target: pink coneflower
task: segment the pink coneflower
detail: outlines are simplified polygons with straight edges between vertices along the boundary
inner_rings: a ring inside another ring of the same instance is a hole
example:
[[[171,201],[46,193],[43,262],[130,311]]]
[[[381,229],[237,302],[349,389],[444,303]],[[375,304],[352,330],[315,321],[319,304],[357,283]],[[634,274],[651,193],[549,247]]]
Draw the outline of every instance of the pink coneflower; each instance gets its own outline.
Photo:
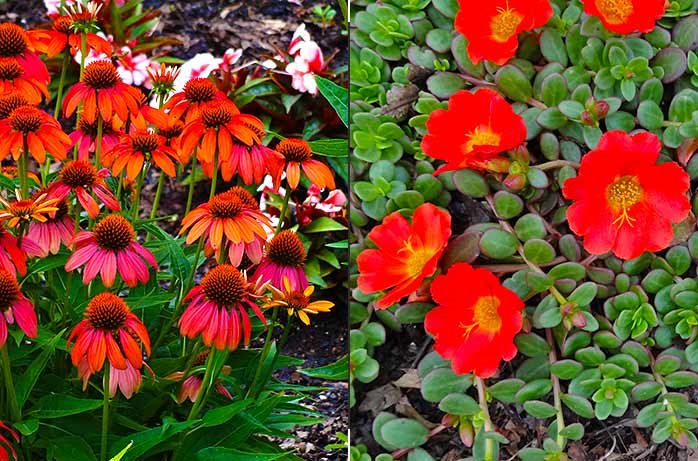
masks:
[[[181,386],[176,398],[177,403],[181,403],[188,399],[193,403],[197,400],[203,380],[202,375],[191,375],[182,382]],[[216,379],[215,384],[215,389],[217,393],[231,400],[234,398],[223,384],[221,379]],[[205,363],[210,351],[206,350],[198,354],[193,363],[193,367],[202,367]],[[178,381],[184,377],[184,372],[178,371],[167,376],[167,379]],[[222,375],[229,375],[232,370],[229,365],[224,365],[221,370]]]
[[[247,311],[247,307],[251,308],[255,315],[266,325],[266,320],[256,301],[266,299],[261,295],[266,289],[266,285],[250,284],[244,275],[233,266],[228,264],[222,264],[214,268],[205,275],[200,284],[191,289],[184,299],[189,302],[188,306],[179,321],[180,331],[182,335],[193,338],[202,333],[203,343],[207,346],[212,346],[219,350],[227,349],[231,351],[237,348],[242,337],[245,345],[249,344],[251,332],[251,323]]]
[[[92,219],[96,218],[99,214],[100,210],[99,206],[91,194],[93,192],[107,208],[113,211],[120,211],[120,206],[115,197],[107,185],[104,179],[109,174],[107,169],[102,169],[99,171],[89,162],[81,160],[67,162],[59,173],[58,181],[54,182],[49,189],[49,197],[64,200],[72,189],[81,205]]]
[[[78,160],[89,161],[89,154],[96,151],[98,125],[96,121],[91,123],[84,118],[80,118],[74,131],[68,136],[72,142],[71,147],[78,146]],[[103,122],[102,137],[101,139],[100,152],[104,153],[110,151],[114,146],[118,144],[122,132],[120,131],[121,121],[113,118],[111,122]]]
[[[251,242],[242,241],[238,242],[228,241],[228,258],[230,263],[235,266],[239,267],[245,255],[254,265],[259,263],[264,256],[263,251],[267,240],[266,235],[254,234],[254,238]],[[234,186],[225,193],[236,196],[243,204],[247,208],[255,211],[259,211],[259,204],[252,194],[242,187],[238,186]],[[270,220],[262,213],[264,218],[260,223],[270,231],[273,231]],[[225,244],[223,247],[215,251],[217,259],[219,258],[221,249],[225,251]],[[206,250],[209,254],[215,252],[208,244]]]
[[[102,369],[105,359],[109,360],[109,367],[124,371],[130,366],[138,370],[143,366],[143,356],[141,345],[145,349],[146,355],[150,356],[150,341],[146,328],[139,318],[131,311],[127,303],[118,296],[112,293],[105,292],[95,295],[88,305],[84,314],[84,319],[73,329],[67,341],[67,346],[75,339],[71,352],[71,359],[74,366],[78,368],[81,374],[80,367],[87,365],[80,376],[84,378],[84,372],[97,373]]]
[[[19,327],[25,334],[31,338],[35,338],[37,334],[37,319],[33,304],[25,295],[21,293],[19,285],[13,274],[0,268],[0,348],[4,346],[8,335],[8,324],[12,325],[16,322]]]
[[[45,257],[49,254],[56,254],[60,249],[62,243],[68,247],[73,238],[74,228],[74,223],[72,218],[68,212],[68,205],[65,199],[61,201],[55,204],[57,210],[52,218],[49,216],[45,222],[32,221],[29,225],[29,229],[23,241],[24,250],[29,254],[33,256]],[[46,192],[46,189],[41,189],[33,194],[33,198]],[[26,246],[27,240],[35,244],[35,245]]]
[[[99,274],[105,287],[110,288],[113,284],[117,271],[129,287],[134,287],[139,283],[147,283],[150,276],[146,262],[157,270],[158,266],[154,255],[134,240],[135,234],[132,225],[122,216],[114,214],[105,217],[95,225],[93,232],[85,231],[79,232],[72,241],[77,247],[66,263],[65,270],[71,271],[83,265],[83,283],[87,284]]]
[[[302,242],[295,232],[288,230],[283,230],[268,242],[266,251],[266,255],[255,271],[253,279],[259,278],[263,282],[267,282],[276,287],[284,286],[283,283],[284,276],[288,278],[292,290],[303,290],[309,285],[303,267],[306,257],[305,249]]]
[[[121,390],[121,392],[128,400],[132,397],[134,393],[139,390],[142,382],[142,376],[140,370],[134,368],[129,361],[126,361],[126,368],[122,370],[112,366],[109,371],[110,373],[109,390],[110,398],[115,396],[117,389]],[[78,368],[78,377],[83,380],[83,386],[82,390],[85,391],[91,375],[87,358],[84,356],[77,368]]]
[[[16,276],[17,273],[23,276],[26,274],[26,256],[24,251],[18,247],[18,243],[16,237],[3,228],[0,227],[0,269],[8,272]],[[22,242],[22,246],[26,249],[27,241],[26,239]]]

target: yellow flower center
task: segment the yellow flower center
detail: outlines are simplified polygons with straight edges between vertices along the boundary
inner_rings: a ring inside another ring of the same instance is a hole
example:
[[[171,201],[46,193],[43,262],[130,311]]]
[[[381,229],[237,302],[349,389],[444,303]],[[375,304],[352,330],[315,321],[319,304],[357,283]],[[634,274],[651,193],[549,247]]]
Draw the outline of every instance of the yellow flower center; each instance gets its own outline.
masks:
[[[466,150],[466,154],[472,152],[475,146],[496,146],[500,143],[501,137],[498,133],[496,133],[488,126],[484,127],[479,125],[475,130],[465,135],[468,139],[468,140],[465,146]]]
[[[412,242],[413,236],[410,236],[404,243],[404,247],[398,251],[398,254],[404,252],[408,253],[406,260],[407,271],[410,277],[416,277],[421,274],[426,264],[431,258],[433,255],[423,247],[415,248]]]
[[[642,200],[643,190],[636,176],[623,176],[616,178],[614,182],[607,187],[606,194],[608,202],[614,210],[620,213],[618,217],[612,223],[617,224],[619,228],[625,223],[632,227],[633,223],[636,219],[631,217],[628,212],[631,207]]]
[[[498,42],[507,42],[512,36],[516,34],[516,30],[523,19],[523,15],[510,8],[507,1],[507,8],[498,7],[497,12],[498,14],[492,18],[490,23],[493,39]]]
[[[502,322],[497,310],[500,304],[499,299],[493,296],[484,296],[479,298],[473,307],[473,316],[472,323],[468,324],[462,322],[458,325],[463,331],[463,336],[465,340],[477,326],[478,329],[487,333],[497,333],[501,328]]]
[[[609,24],[619,24],[624,23],[634,10],[633,4],[631,0],[595,0],[596,5],[600,12]]]

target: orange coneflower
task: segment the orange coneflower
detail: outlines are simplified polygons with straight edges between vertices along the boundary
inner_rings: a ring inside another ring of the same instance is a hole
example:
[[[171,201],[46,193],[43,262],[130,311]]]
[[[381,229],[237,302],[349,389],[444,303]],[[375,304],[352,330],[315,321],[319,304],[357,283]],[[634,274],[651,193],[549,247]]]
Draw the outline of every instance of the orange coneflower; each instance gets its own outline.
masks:
[[[27,76],[25,70],[16,58],[0,58],[0,94],[6,94],[16,92],[22,94],[29,104],[37,104],[41,103],[42,99],[49,97],[49,93],[45,83]]]
[[[73,55],[82,48],[82,32],[78,30],[81,16],[74,13],[67,16],[58,16],[53,19],[52,25],[53,30],[48,30],[42,31],[45,36],[44,41],[45,51],[48,57],[52,57],[64,51],[69,50]],[[92,32],[85,32],[87,51],[93,50],[100,54],[111,55],[112,51],[112,46],[107,40]]]
[[[120,211],[120,205],[106,183],[104,178],[109,175],[107,169],[98,170],[90,163],[83,160],[67,162],[60,171],[56,182],[52,183],[49,189],[49,196],[62,201],[73,189],[79,202],[91,218],[96,218],[100,213],[99,205],[92,196],[92,191],[107,208],[113,211]]]
[[[103,121],[111,121],[115,114],[122,122],[126,122],[130,114],[134,114],[138,112],[143,96],[142,92],[136,88],[128,85],[123,82],[112,62],[107,60],[100,60],[91,63],[85,67],[81,80],[70,88],[66,96],[62,107],[66,117],[71,116],[82,102],[83,104],[83,111],[81,116],[91,123],[97,119],[98,111]]]
[[[304,290],[308,285],[307,277],[303,268],[306,257],[306,252],[302,242],[296,233],[290,230],[283,230],[275,236],[268,242],[266,250],[266,255],[255,271],[253,278],[269,283],[273,286],[280,287],[284,283],[283,279],[288,278],[292,290]]]
[[[42,32],[38,31],[26,31],[16,24],[7,22],[0,24],[0,57],[7,58],[16,58],[24,70],[26,77],[34,79],[46,85],[50,81],[50,76],[46,67],[42,60],[37,56],[36,52],[44,52],[44,46],[41,42]]]
[[[191,289],[184,299],[189,304],[179,321],[180,330],[182,335],[193,338],[202,333],[203,343],[207,346],[212,346],[219,350],[227,349],[231,351],[236,349],[242,338],[245,345],[249,345],[251,333],[251,323],[247,310],[248,306],[264,325],[266,320],[256,301],[265,298],[261,295],[266,289],[265,285],[252,284],[247,281],[246,276],[231,265],[223,264],[214,268],[205,275],[200,284]]]
[[[163,110],[153,108],[149,106],[145,106],[141,109],[145,119],[153,125],[157,129],[157,133],[165,138],[166,144],[176,151],[178,161],[183,164],[187,164],[190,159],[192,152],[184,151],[181,146],[180,136],[184,128],[184,124],[179,118],[174,116],[172,113],[168,113]]]
[[[91,299],[84,314],[84,318],[72,331],[67,341],[68,345],[76,338],[71,351],[72,364],[78,368],[86,358],[87,372],[96,373],[102,369],[105,359],[108,359],[110,367],[120,370],[127,370],[129,366],[139,370],[143,364],[142,345],[145,350],[146,355],[150,356],[150,341],[146,328],[139,318],[131,311],[127,303],[117,295],[108,292],[98,294]]]
[[[18,177],[18,167],[15,165],[4,165],[0,167],[0,174],[10,179],[14,179]],[[36,184],[40,184],[40,180],[38,176],[32,172],[27,172],[28,178],[34,180]]]
[[[182,221],[182,227],[180,235],[188,231],[186,243],[191,244],[204,234],[205,242],[218,255],[221,249],[225,247],[224,236],[229,241],[235,244],[252,244],[259,238],[266,240],[267,232],[264,227],[272,227],[269,219],[255,207],[251,207],[249,202],[240,197],[238,191],[227,191],[213,196],[210,200],[191,211]]]
[[[303,290],[294,290],[291,286],[288,278],[284,275],[283,280],[283,291],[273,286],[269,286],[272,292],[272,300],[262,308],[282,307],[287,309],[287,313],[289,317],[295,315],[306,325],[310,325],[310,319],[307,314],[317,314],[321,312],[329,312],[334,305],[332,302],[320,300],[311,302],[310,297],[314,291],[314,286],[310,285]]]
[[[135,241],[135,233],[133,227],[128,220],[119,215],[113,214],[102,218],[95,226],[93,232],[80,231],[71,242],[77,246],[66,264],[65,269],[69,272],[84,265],[83,276],[83,283],[87,284],[99,274],[105,287],[109,288],[113,285],[117,271],[129,287],[135,287],[139,282],[144,284],[148,282],[150,276],[147,263],[157,270],[158,265],[153,254],[148,250]]]
[[[26,97],[23,93],[14,91],[10,93],[4,94],[0,96],[0,120],[3,120],[9,117],[10,113],[15,109],[22,106],[26,105],[30,105]]]
[[[311,183],[321,188],[335,189],[335,184],[334,179],[331,171],[328,166],[321,162],[312,158],[312,150],[309,144],[305,140],[288,138],[281,141],[276,147],[276,151],[282,154],[286,161],[285,168],[287,182],[291,190],[295,190],[300,182],[301,169]],[[277,190],[280,187],[281,175],[284,169],[280,167],[274,176],[274,186]]]
[[[134,181],[140,173],[146,160],[151,161],[170,177],[176,176],[175,162],[177,158],[177,154],[174,149],[166,145],[166,138],[147,128],[144,118],[139,118],[132,123],[133,129],[131,133],[122,135],[119,143],[106,153],[105,160],[107,164],[111,164],[113,175],[118,176],[125,168],[127,178]]]
[[[67,247],[72,240],[75,228],[73,220],[69,212],[67,200],[63,199],[56,203],[57,211],[51,216],[50,214],[45,222],[40,222],[34,221],[29,223],[29,229],[23,241],[26,253],[36,256],[45,257],[49,254],[56,254],[60,249],[62,243]],[[48,192],[48,188],[42,188],[34,193],[32,197],[35,199]],[[28,240],[37,245],[27,249],[25,242]]]
[[[56,204],[60,201],[57,199],[49,198],[45,192],[35,198],[23,199],[18,191],[16,192],[18,200],[15,202],[9,202],[0,196],[0,221],[8,220],[8,228],[16,227],[19,223],[27,224],[33,221],[42,222],[47,222],[49,214],[54,213],[59,210]]]
[[[227,99],[224,93],[219,90],[208,78],[195,78],[188,81],[185,85],[183,91],[174,94],[165,104],[163,108],[179,119],[184,118],[187,123],[198,116],[201,108],[210,102]]]
[[[69,136],[72,142],[71,147],[78,146],[78,160],[88,160],[90,152],[96,152],[98,137],[98,121],[89,122],[83,118],[79,118],[75,129]],[[115,117],[109,122],[103,122],[100,152],[107,152],[117,145],[122,134],[120,130],[122,122]]]
[[[10,151],[16,161],[24,151],[24,143],[26,142],[29,152],[38,163],[44,163],[46,158],[46,151],[58,160],[66,160],[66,147],[70,144],[70,139],[62,130],[58,121],[48,114],[33,106],[25,105],[13,110],[6,119],[0,121],[0,156]]]
[[[35,338],[37,334],[37,319],[34,307],[30,300],[20,291],[20,287],[14,275],[4,269],[0,268],[0,348],[4,346],[7,339],[8,331],[8,324],[11,325],[16,322],[19,327],[25,334],[31,338]]]

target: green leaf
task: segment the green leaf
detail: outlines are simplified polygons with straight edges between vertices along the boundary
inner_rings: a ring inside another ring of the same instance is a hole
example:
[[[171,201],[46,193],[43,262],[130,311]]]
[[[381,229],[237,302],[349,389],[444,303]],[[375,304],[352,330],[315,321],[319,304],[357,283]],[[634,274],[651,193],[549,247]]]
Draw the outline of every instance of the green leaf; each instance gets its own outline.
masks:
[[[499,381],[488,388],[488,393],[496,399],[506,403],[514,403],[516,393],[526,384],[523,380],[511,378]]]
[[[102,400],[92,399],[80,399],[67,395],[54,394],[56,395],[47,395],[41,398],[38,403],[36,409],[30,412],[32,417],[40,419],[46,419],[57,418],[82,413],[102,407]]]
[[[594,416],[594,412],[591,403],[586,399],[580,396],[569,394],[562,394],[561,397],[562,402],[572,411],[578,415],[584,418],[590,419]]]
[[[500,229],[490,229],[483,234],[480,240],[480,249],[485,256],[495,259],[503,259],[508,258],[515,254],[519,245],[518,239],[510,233]]]
[[[529,333],[527,334],[520,334],[515,337],[514,341],[519,351],[529,357],[534,357],[543,355],[547,355],[550,351],[550,345],[540,336],[534,333]]]
[[[343,231],[348,229],[345,226],[331,218],[324,216],[314,220],[307,225],[301,228],[302,233],[317,233],[326,232]]]
[[[559,435],[572,440],[579,440],[583,437],[584,433],[584,426],[579,423],[572,423],[560,431],[559,430]]]
[[[452,393],[454,394],[449,394],[440,401],[439,405],[439,409],[446,413],[456,415],[465,415],[469,416],[477,414],[480,410],[478,402],[468,395],[463,393]]]
[[[349,123],[348,90],[323,77],[315,76],[319,91],[328,101],[334,109],[344,125],[348,127]]]
[[[425,443],[428,439],[429,430],[422,424],[415,420],[407,418],[396,418],[385,423],[381,428],[381,434],[386,442],[399,448],[415,448]]]
[[[555,408],[551,405],[545,402],[538,400],[529,400],[523,403],[523,407],[525,411],[536,418],[541,419],[545,419],[554,416],[556,412]]]
[[[446,395],[454,393],[462,393],[472,385],[472,376],[468,374],[464,375],[457,375],[450,368],[437,368],[428,373],[424,378],[421,385],[421,393],[425,400],[432,402],[440,402]]]
[[[60,332],[47,344],[43,348],[41,353],[29,366],[17,380],[15,386],[17,398],[20,408],[22,408],[30,393],[54,352],[55,347],[65,331],[65,329]]]
[[[296,371],[312,378],[335,381],[344,381],[348,379],[348,355],[345,355],[333,363],[324,366],[313,368],[298,368]]]
[[[271,453],[254,453],[242,451],[236,449],[219,447],[209,447],[201,450],[196,453],[196,459],[200,461],[226,461],[230,460],[243,461],[271,461],[284,458],[291,452]]]
[[[225,423],[234,417],[248,407],[254,402],[254,399],[245,399],[225,406],[214,408],[206,412],[203,418],[202,427],[216,426]]]
[[[340,158],[348,157],[349,143],[347,139],[322,139],[309,142],[312,152],[323,156],[332,157],[342,157]]]

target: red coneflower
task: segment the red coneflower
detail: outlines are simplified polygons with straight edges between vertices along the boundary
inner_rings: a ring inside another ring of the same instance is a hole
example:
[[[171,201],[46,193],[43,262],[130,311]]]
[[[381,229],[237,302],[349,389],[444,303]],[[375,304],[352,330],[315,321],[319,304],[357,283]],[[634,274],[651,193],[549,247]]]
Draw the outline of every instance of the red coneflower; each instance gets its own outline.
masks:
[[[250,244],[255,241],[256,236],[265,240],[267,235],[265,227],[272,227],[269,219],[256,208],[249,207],[250,202],[240,198],[239,191],[228,191],[215,195],[207,202],[197,207],[183,218],[180,235],[188,231],[186,243],[190,244],[205,234],[205,241],[217,254],[224,246],[224,236],[228,241],[238,244]]]
[[[28,240],[36,244],[36,248],[24,248],[27,253],[34,256],[45,257],[49,254],[56,254],[60,249],[62,243],[67,247],[72,240],[74,231],[74,223],[72,218],[68,212],[68,205],[65,199],[57,201],[55,205],[58,208],[53,217],[49,216],[45,222],[38,222],[34,221],[30,222],[28,231],[24,238],[23,242],[24,246]],[[37,191],[33,194],[32,198],[37,198],[49,190],[45,188]]]
[[[130,113],[134,114],[138,112],[143,95],[137,88],[125,84],[121,79],[116,68],[110,60],[93,61],[85,67],[81,80],[70,88],[65,97],[62,108],[66,117],[71,116],[82,102],[83,110],[81,117],[91,123],[96,120],[98,111],[103,121],[111,121],[115,114],[123,122],[127,121]]]
[[[157,270],[158,266],[154,255],[148,250],[135,241],[135,235],[134,230],[130,222],[120,215],[108,215],[96,224],[93,232],[80,231],[71,242],[77,246],[65,266],[66,271],[71,271],[84,265],[82,281],[86,284],[100,274],[104,286],[108,288],[113,285],[117,271],[129,287],[135,287],[139,282],[146,284],[150,276],[146,262]]]
[[[82,48],[82,32],[78,31],[77,26],[81,19],[81,15],[73,15],[69,16],[58,16],[53,19],[52,24],[53,30],[40,31],[45,35],[44,41],[45,51],[48,57],[52,57],[64,51],[69,51],[74,55]],[[99,54],[111,55],[112,51],[112,46],[107,40],[92,32],[85,32],[87,51],[93,50]]]
[[[214,101],[227,99],[224,93],[219,90],[208,78],[195,78],[188,81],[185,85],[183,91],[174,94],[165,104],[163,108],[174,116],[180,119],[184,118],[186,123],[197,117],[202,107],[209,103]]]
[[[115,294],[106,292],[98,294],[91,299],[84,314],[84,319],[73,329],[67,341],[68,347],[75,337],[76,339],[71,351],[71,357],[73,365],[78,368],[85,358],[89,373],[97,373],[102,369],[105,359],[109,360],[110,367],[125,371],[129,365],[138,370],[143,366],[142,345],[145,350],[146,356],[150,356],[150,340],[145,326],[131,310],[126,302]]]
[[[291,190],[295,190],[300,182],[301,168],[311,183],[321,188],[335,189],[335,183],[331,170],[323,163],[312,158],[312,151],[310,146],[305,140],[288,138],[281,141],[276,147],[276,151],[282,154],[286,162],[285,166],[286,178]],[[274,183],[275,190],[279,190],[281,179],[281,174],[284,168],[280,168],[275,172]]]
[[[292,289],[288,278],[284,275],[283,280],[283,287],[278,287],[270,286],[272,293],[272,300],[262,307],[265,308],[282,307],[286,309],[289,317],[295,315],[306,325],[310,325],[310,319],[307,314],[317,314],[321,312],[329,312],[334,305],[332,302],[320,300],[311,302],[310,297],[314,291],[314,286],[310,285],[303,290],[296,290]]]
[[[37,334],[37,319],[33,304],[21,291],[18,283],[14,275],[0,267],[0,348],[4,347],[8,334],[8,324],[11,325],[16,322],[19,328],[30,338],[35,338]]]
[[[261,322],[266,325],[266,321],[263,314],[256,301],[265,298],[261,295],[266,289],[265,285],[252,284],[248,282],[245,275],[229,264],[222,264],[214,268],[205,275],[200,284],[191,289],[184,299],[189,303],[179,322],[181,334],[189,338],[193,338],[200,334],[205,345],[214,347],[219,350],[227,349],[231,351],[237,348],[242,338],[245,345],[249,344],[251,332],[251,323],[246,307],[250,308]]]
[[[24,30],[19,26],[13,23],[7,22],[0,24],[0,57],[17,59],[24,71],[27,78],[34,79],[44,84],[49,82],[50,76],[46,66],[41,59],[37,56],[36,52],[44,52],[44,46],[41,41],[43,33],[38,31],[32,31],[28,32]]]
[[[17,108],[25,105],[29,105],[29,102],[24,94],[16,91],[11,93],[0,95],[0,120],[8,118],[10,114],[13,110]]]
[[[180,390],[177,394],[176,401],[180,404],[188,398],[193,404],[197,400],[203,380],[203,376],[192,374],[183,381],[181,385]],[[223,384],[221,379],[217,378],[215,382],[215,389],[217,393],[231,400],[234,398]],[[205,363],[210,351],[206,350],[197,355],[193,363],[193,368],[202,367]],[[184,379],[184,372],[180,371],[169,374],[166,379],[177,381]],[[224,365],[221,370],[221,375],[229,375],[232,370],[229,365]]]
[[[18,459],[17,454],[15,450],[12,445],[12,443],[9,439],[0,433],[0,461],[10,461],[10,459],[16,460]],[[8,426],[1,422],[0,423],[0,428],[8,432],[9,432],[11,439],[14,439],[15,443],[19,443],[20,441],[18,434],[15,432]]]
[[[302,242],[296,233],[290,230],[282,230],[268,242],[266,250],[266,255],[260,263],[253,276],[254,279],[260,278],[264,282],[269,282],[272,286],[279,287],[283,286],[283,281],[284,277],[288,278],[292,290],[304,290],[308,285],[307,277],[304,271],[303,267],[306,257],[306,252]]]
[[[98,125],[97,121],[89,122],[83,118],[80,118],[77,123],[76,128],[69,136],[72,142],[71,147],[78,146],[78,160],[89,160],[89,154],[96,151],[97,143]],[[107,152],[117,145],[122,134],[120,130],[122,122],[115,117],[109,122],[103,122],[100,152]]]
[[[105,160],[107,164],[111,164],[113,175],[118,176],[125,168],[127,178],[134,181],[141,172],[145,161],[151,161],[170,177],[176,176],[175,162],[177,158],[177,154],[174,149],[166,145],[166,138],[146,128],[145,120],[141,119],[143,124],[134,122],[132,133],[122,135],[118,144],[105,154]]]
[[[107,208],[113,211],[120,211],[120,205],[106,183],[104,179],[109,174],[107,169],[96,170],[92,164],[83,160],[67,162],[60,171],[58,176],[58,180],[49,187],[49,196],[61,200],[65,199],[72,189],[79,202],[91,218],[96,218],[100,213],[99,205],[92,196],[93,192]]]
[[[160,109],[156,109],[149,106],[143,106],[142,112],[146,120],[152,124],[156,128],[159,135],[164,137],[166,141],[166,145],[170,146],[176,153],[179,162],[185,164],[189,162],[192,152],[184,151],[181,146],[180,136],[184,127],[184,123],[178,118]]]
[[[33,106],[25,105],[13,110],[6,119],[0,121],[0,153],[11,152],[16,161],[24,151],[25,138],[29,152],[37,162],[43,164],[46,158],[46,151],[58,160],[66,160],[66,148],[70,143],[70,139],[62,130],[58,121],[48,114]]]
[[[35,198],[23,199],[17,191],[17,196],[18,200],[15,202],[9,202],[0,196],[0,204],[4,207],[0,207],[0,221],[8,220],[7,226],[11,228],[15,227],[19,224],[28,224],[34,221],[42,223],[47,221],[49,216],[58,210],[56,204],[60,201],[57,199],[48,198],[45,192],[39,195]]]
[[[0,58],[0,94],[6,94],[16,92],[22,94],[28,103],[36,105],[42,102],[42,98],[49,98],[49,93],[45,83],[35,79],[27,77],[25,70],[16,58]]]
[[[0,226],[0,268],[16,276],[17,273],[23,276],[26,274],[26,256],[24,251],[18,247],[17,238],[5,229]],[[23,239],[22,245],[25,249],[27,246],[27,239]]]
[[[199,117],[193,119],[185,125],[181,136],[182,142],[182,150],[187,151],[192,151],[197,148],[197,158],[203,164],[214,162],[216,150],[218,152],[219,163],[229,159],[233,152],[233,147],[235,142],[250,146],[260,141],[255,130],[251,129],[250,125],[255,123],[256,117],[240,113],[237,107],[229,100],[206,104],[201,108]]]

